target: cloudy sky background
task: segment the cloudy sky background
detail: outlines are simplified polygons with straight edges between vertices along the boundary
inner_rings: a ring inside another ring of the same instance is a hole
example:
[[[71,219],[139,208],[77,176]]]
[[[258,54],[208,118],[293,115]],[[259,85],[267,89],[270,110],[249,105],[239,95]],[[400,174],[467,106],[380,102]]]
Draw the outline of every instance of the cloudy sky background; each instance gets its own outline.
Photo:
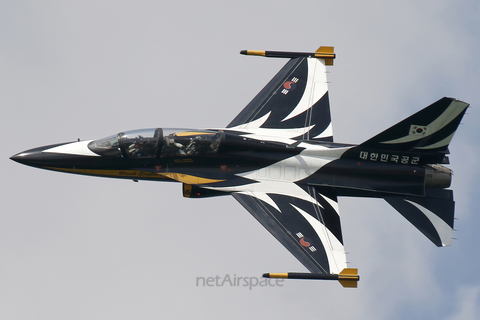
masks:
[[[479,233],[480,143],[480,87],[480,6],[478,1],[273,1],[80,1],[0,1],[0,131],[3,138],[0,161],[3,172],[0,184],[0,319],[157,319],[161,317],[212,319],[274,318],[279,319],[480,319]],[[154,127],[208,128],[226,126],[287,61],[238,55],[241,49],[264,50],[314,51],[321,45],[334,45],[337,56],[334,66],[329,68],[330,92],[335,142],[359,143],[446,95],[472,103],[450,147],[457,218],[454,246],[438,249],[383,200],[341,198],[340,206],[345,245],[351,267],[358,267],[361,277],[358,289],[343,289],[337,282],[285,281],[283,287],[196,287],[196,277],[223,276],[256,277],[265,272],[305,271],[303,267],[231,197],[195,200],[182,198],[180,184],[129,181],[69,175],[22,166],[8,159],[11,155],[30,148],[53,143],[100,138],[126,130]]]

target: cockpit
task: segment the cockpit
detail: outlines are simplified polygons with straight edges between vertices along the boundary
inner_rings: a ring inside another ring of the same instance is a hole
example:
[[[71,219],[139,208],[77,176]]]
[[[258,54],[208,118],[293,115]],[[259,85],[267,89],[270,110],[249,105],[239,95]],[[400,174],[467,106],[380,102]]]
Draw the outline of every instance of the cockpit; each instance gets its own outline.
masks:
[[[155,128],[153,129],[143,129],[124,132],[101,139],[92,141],[88,144],[88,148],[95,153],[103,156],[116,157],[124,157],[132,159],[141,158],[148,158],[194,156],[201,154],[217,153],[223,134],[220,132],[204,130],[169,129]]]

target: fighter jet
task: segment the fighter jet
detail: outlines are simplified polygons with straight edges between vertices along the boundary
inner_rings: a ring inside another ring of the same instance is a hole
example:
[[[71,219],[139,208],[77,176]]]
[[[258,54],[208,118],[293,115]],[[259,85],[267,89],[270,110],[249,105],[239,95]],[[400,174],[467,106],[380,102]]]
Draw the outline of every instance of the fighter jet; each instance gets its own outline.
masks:
[[[241,54],[289,59],[287,63],[246,107],[225,128],[195,129],[178,129],[156,128],[120,132],[102,139],[72,142],[45,146],[24,151],[11,157],[14,161],[31,166],[61,172],[112,178],[181,182],[184,198],[198,198],[231,195],[310,271],[310,273],[265,273],[264,278],[335,279],[346,287],[356,287],[359,279],[357,269],[348,268],[341,229],[338,198],[343,196],[356,197],[383,198],[438,247],[451,245],[454,222],[454,202],[452,190],[447,189],[451,182],[452,171],[443,164],[448,164],[449,144],[469,104],[455,99],[444,97],[395,125],[358,145],[333,142],[333,137],[326,73],[336,57],[333,48],[322,46],[315,53],[241,50]]]

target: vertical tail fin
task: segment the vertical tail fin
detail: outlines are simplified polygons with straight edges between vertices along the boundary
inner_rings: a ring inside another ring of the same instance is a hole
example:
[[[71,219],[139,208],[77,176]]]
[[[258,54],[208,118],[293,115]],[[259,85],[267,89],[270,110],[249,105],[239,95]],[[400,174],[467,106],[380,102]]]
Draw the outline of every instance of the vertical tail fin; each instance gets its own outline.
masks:
[[[368,140],[361,144],[349,152],[351,157],[353,152],[360,154],[361,151],[376,150],[381,153],[386,154],[408,154],[422,160],[413,164],[442,163],[445,155],[449,153],[448,146],[461,120],[462,119],[469,104],[452,98],[445,97]]]

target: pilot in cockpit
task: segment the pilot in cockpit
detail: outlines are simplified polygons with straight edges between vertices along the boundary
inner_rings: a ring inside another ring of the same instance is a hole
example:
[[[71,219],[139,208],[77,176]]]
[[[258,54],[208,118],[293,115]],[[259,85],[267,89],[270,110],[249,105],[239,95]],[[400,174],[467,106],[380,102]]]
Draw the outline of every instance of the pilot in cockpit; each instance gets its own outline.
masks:
[[[172,133],[167,136],[165,136],[165,145],[170,148],[175,149],[176,149],[176,152],[181,155],[186,155],[185,148],[186,147],[182,144],[175,141],[176,134],[174,133]]]
[[[133,157],[140,157],[142,153],[144,146],[144,138],[141,136],[137,136],[132,144],[129,145],[127,150],[130,156]]]

